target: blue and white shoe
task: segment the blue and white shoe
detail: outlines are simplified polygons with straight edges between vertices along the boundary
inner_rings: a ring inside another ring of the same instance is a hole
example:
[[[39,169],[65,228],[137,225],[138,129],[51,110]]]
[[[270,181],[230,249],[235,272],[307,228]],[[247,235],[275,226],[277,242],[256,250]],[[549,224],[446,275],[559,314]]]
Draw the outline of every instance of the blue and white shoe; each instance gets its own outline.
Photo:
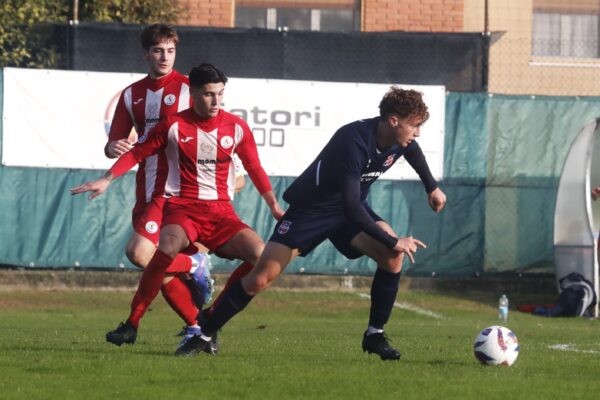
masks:
[[[210,270],[211,266],[209,256],[205,253],[197,253],[192,256],[192,270],[190,273],[195,289],[191,291],[196,303],[201,302],[201,306],[197,304],[200,307],[210,303],[214,292],[214,281],[210,274]]]
[[[198,326],[194,327],[186,326],[184,329],[184,333],[183,338],[180,342],[178,346],[178,349],[182,347],[184,345],[191,339],[195,336],[198,336],[202,334],[201,328]]]

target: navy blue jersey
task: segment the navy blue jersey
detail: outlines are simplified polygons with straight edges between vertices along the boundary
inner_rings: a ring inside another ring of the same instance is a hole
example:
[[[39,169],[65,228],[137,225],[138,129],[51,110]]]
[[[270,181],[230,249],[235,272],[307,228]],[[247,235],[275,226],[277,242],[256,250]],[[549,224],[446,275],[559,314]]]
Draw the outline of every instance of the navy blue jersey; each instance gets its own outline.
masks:
[[[377,225],[364,206],[370,186],[403,155],[420,177],[428,193],[436,189],[437,184],[430,171],[420,146],[415,140],[405,147],[395,144],[383,149],[378,149],[376,143],[376,130],[380,117],[370,119],[360,120],[341,127],[333,136],[317,157],[309,166],[290,186],[284,193],[283,198],[292,206],[308,207],[326,210],[340,209],[366,233],[392,249],[397,242],[397,238],[389,235]]]

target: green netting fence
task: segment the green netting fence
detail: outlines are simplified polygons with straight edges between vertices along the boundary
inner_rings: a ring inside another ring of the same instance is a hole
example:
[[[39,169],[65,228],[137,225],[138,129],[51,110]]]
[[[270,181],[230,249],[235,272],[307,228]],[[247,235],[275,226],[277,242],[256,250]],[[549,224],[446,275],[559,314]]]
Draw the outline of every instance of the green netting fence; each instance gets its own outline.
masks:
[[[600,115],[600,98],[511,96],[482,93],[448,93],[446,100],[445,153],[444,178],[440,185],[449,198],[446,207],[439,215],[430,210],[421,182],[381,180],[373,186],[370,197],[373,208],[394,227],[399,235],[412,235],[426,242],[429,248],[417,253],[415,265],[405,264],[406,275],[462,277],[503,272],[553,272],[553,223],[557,186],[564,160],[571,143],[584,124]],[[133,268],[124,255],[124,246],[131,232],[130,211],[134,201],[134,175],[130,173],[111,186],[108,192],[91,202],[84,196],[71,197],[69,188],[102,175],[101,171],[12,167],[0,166],[0,264],[28,268],[61,268],[110,269]],[[326,242],[307,257],[297,259],[287,270],[292,273],[331,274],[371,274],[375,268],[374,262],[364,259],[348,261]],[[250,182],[234,201],[238,214],[267,241],[275,223]],[[275,192],[281,194],[294,178],[275,176],[272,180]],[[227,271],[235,268],[236,263],[212,257],[216,271]]]

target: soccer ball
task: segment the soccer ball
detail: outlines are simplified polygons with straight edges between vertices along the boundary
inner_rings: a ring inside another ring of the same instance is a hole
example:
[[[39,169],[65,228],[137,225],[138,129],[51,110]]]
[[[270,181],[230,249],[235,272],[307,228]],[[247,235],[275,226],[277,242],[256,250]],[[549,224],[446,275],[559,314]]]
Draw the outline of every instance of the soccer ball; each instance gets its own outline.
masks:
[[[498,365],[511,366],[516,360],[519,353],[519,345],[517,337],[510,329],[502,326],[492,326],[482,330],[477,337],[474,344],[474,355],[482,364],[489,365]]]

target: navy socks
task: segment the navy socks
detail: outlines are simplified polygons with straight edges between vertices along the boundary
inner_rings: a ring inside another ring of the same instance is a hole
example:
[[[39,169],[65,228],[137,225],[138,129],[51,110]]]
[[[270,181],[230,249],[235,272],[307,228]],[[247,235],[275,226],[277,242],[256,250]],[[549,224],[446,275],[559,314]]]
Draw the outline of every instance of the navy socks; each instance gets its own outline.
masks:
[[[397,295],[401,272],[395,273],[389,272],[378,268],[375,273],[371,287],[371,304],[369,320],[369,326],[379,329],[383,329],[383,327],[388,321]]]
[[[247,294],[244,289],[241,283],[241,280],[237,280],[236,282],[232,283],[228,290],[223,293],[219,302],[215,306],[210,315],[205,321],[201,321],[201,327],[204,334],[209,336],[216,332],[238,313],[244,309],[254,297]]]

